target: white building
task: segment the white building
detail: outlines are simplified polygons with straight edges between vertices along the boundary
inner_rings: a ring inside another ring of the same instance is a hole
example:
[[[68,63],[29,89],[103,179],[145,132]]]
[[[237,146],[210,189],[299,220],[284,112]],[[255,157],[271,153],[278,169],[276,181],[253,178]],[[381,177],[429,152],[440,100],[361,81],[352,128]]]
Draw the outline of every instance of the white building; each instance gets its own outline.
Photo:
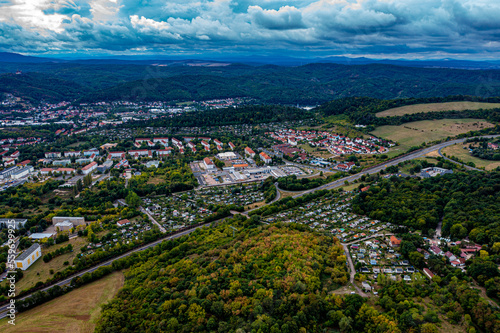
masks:
[[[41,257],[41,249],[40,244],[36,243],[22,253],[14,260],[15,268],[20,268],[21,270],[25,270],[31,266],[37,259]]]
[[[203,161],[204,161],[205,168],[208,170],[214,169],[215,167],[215,166],[213,162],[210,158],[206,157],[205,157]]]
[[[19,179],[28,176],[32,171],[33,173],[34,169],[33,167],[28,165],[28,166],[25,167],[21,169],[17,170],[11,174],[11,178],[14,179]]]
[[[93,162],[89,164],[82,168],[82,172],[85,176],[86,175],[93,172],[97,167],[98,166],[97,162]]]

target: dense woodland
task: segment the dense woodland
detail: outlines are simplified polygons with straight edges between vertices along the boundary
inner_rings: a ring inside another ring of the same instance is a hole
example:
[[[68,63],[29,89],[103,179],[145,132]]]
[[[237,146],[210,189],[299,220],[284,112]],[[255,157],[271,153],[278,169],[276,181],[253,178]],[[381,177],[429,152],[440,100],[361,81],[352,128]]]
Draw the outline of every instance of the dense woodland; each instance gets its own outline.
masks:
[[[367,191],[360,194],[353,202],[353,209],[358,213],[367,215],[372,218],[406,226],[415,230],[421,230],[425,233],[436,229],[438,224],[442,219],[442,233],[456,239],[461,239],[468,236],[471,240],[480,244],[487,244],[491,246],[496,242],[500,242],[500,179],[500,172],[483,173],[479,172],[449,174],[422,180],[393,177],[381,181]]]
[[[136,122],[126,125],[133,128],[142,127],[204,127],[243,124],[253,125],[261,123],[278,122],[307,119],[312,118],[313,113],[294,107],[275,105],[271,106],[259,105],[250,105],[233,108],[219,109],[204,111],[199,111],[179,114],[179,116]]]
[[[6,92],[17,92],[19,96],[34,100],[40,97],[52,101],[68,100],[77,97],[80,101],[117,100],[127,99],[141,101],[159,100],[168,101],[187,101],[228,97],[249,97],[263,103],[297,104],[316,105],[335,99],[357,96],[367,96],[380,99],[403,98],[415,98],[456,95],[500,95],[498,84],[500,77],[499,72],[494,70],[482,70],[474,71],[454,69],[424,68],[416,68],[377,64],[360,65],[314,64],[292,67],[266,65],[262,66],[252,66],[237,64],[216,67],[188,66],[155,66],[135,64],[96,64],[56,63],[30,64],[0,63],[0,72],[11,73],[19,69],[26,73],[21,75],[4,74],[0,76]],[[483,87],[483,77],[488,77],[488,86]],[[45,78],[45,82],[37,82],[37,76]],[[33,83],[21,77],[34,78]],[[55,83],[51,86],[46,82]]]

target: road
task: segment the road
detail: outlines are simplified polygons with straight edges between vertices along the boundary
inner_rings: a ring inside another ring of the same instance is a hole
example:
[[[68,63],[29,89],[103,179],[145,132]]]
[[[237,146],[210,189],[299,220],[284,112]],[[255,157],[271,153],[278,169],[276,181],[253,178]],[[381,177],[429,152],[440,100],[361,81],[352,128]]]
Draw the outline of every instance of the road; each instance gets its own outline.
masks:
[[[472,170],[484,172],[485,171],[474,167],[472,167],[467,165],[453,160],[443,155],[441,151],[444,147],[443,147],[439,149],[438,152],[439,155],[446,160],[462,166],[469,170]]]
[[[41,291],[46,291],[51,288],[55,286],[63,286],[69,284],[73,278],[84,275],[86,273],[90,273],[96,270],[100,267],[106,266],[111,264],[115,261],[122,258],[129,256],[134,253],[148,249],[157,245],[166,240],[169,240],[181,237],[194,231],[199,228],[201,228],[210,225],[209,223],[207,224],[198,226],[188,230],[179,233],[165,239],[161,239],[125,253],[121,255],[99,264],[93,267],[80,272],[73,275],[65,279],[55,283],[45,288],[41,289]],[[4,318],[7,314],[7,308],[8,304],[7,304],[0,307],[0,319]],[[18,299],[22,300],[31,297],[32,293]]]
[[[364,241],[369,239],[378,237],[383,236],[390,236],[394,234],[390,233],[385,233],[383,234],[375,234],[371,236],[356,240],[352,241],[348,243],[341,243],[344,249],[350,269],[350,282],[354,287],[356,289],[357,293],[363,297],[369,297],[369,295],[363,292],[354,282],[355,273],[356,273],[355,267],[352,260],[348,246],[356,243]]]
[[[354,287],[356,290],[357,294],[358,294],[363,297],[369,297],[369,295],[368,295],[361,290],[354,282],[355,274],[356,273],[353,262],[352,261],[348,247],[346,244],[342,244],[345,253],[350,267],[350,282]]]
[[[356,174],[339,179],[335,181],[313,189],[309,190],[297,195],[293,196],[295,198],[314,192],[318,190],[329,189],[327,190],[338,188],[344,186],[345,181],[351,182],[362,177],[364,175],[370,174],[377,173],[386,168],[390,166],[396,165],[402,162],[422,157],[432,152],[458,143],[462,143],[466,140],[471,138],[465,138],[461,139],[458,139],[438,144],[433,146],[395,159],[387,162],[381,165],[366,169]],[[486,136],[482,136],[479,138],[491,138],[500,137],[500,135],[490,135]],[[460,163],[450,160],[450,161],[461,165]]]
[[[467,138],[445,142],[399,158],[389,161],[385,164],[364,170],[357,174],[346,177],[324,185],[314,189],[309,190],[297,195],[293,196],[295,198],[320,190],[337,188],[343,186],[345,180],[352,181],[370,173],[376,173],[392,165],[397,165],[398,163],[424,156],[429,153],[457,143],[463,143]],[[74,275],[66,279],[45,288],[42,291],[48,290],[55,285],[61,286],[69,283],[73,278],[95,270],[100,267],[108,265],[114,261],[127,256],[135,252],[141,251],[154,246],[162,242],[165,239],[161,239],[131,251]],[[353,282],[355,272],[353,263],[352,262],[347,245],[352,243],[343,244],[351,269],[351,282]],[[193,231],[203,226],[198,226],[198,227],[185,231],[179,234],[174,235],[168,239],[180,237]],[[6,317],[6,309],[7,305],[0,307],[0,319]],[[143,212],[155,223],[159,225],[146,210],[141,207]],[[500,137],[500,135],[491,135],[487,136],[481,136],[481,138],[489,138]],[[359,290],[359,288],[355,286],[361,296],[366,295],[366,294]],[[124,206],[128,205],[122,200],[117,201]],[[24,296],[21,300],[31,296],[31,294]],[[159,226],[161,230],[165,230],[163,227]]]
[[[167,232],[165,228],[158,223],[153,217],[148,210],[144,209],[141,205],[139,208],[140,211],[148,216],[152,223],[156,224],[159,228],[162,233],[166,233]]]

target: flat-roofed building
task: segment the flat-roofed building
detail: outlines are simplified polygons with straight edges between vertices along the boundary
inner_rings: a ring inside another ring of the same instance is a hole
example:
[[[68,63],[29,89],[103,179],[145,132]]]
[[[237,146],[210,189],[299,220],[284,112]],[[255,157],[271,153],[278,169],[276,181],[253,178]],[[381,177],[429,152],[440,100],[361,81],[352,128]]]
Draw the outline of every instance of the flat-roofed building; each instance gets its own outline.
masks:
[[[57,223],[64,222],[69,222],[73,224],[74,226],[79,225],[86,225],[84,217],[67,217],[55,216],[57,217],[53,217],[52,220],[53,225],[56,225]]]
[[[13,226],[14,229],[18,230],[22,228],[23,228],[27,221],[27,219],[16,219],[0,218],[0,228],[7,228],[10,226],[8,225]]]

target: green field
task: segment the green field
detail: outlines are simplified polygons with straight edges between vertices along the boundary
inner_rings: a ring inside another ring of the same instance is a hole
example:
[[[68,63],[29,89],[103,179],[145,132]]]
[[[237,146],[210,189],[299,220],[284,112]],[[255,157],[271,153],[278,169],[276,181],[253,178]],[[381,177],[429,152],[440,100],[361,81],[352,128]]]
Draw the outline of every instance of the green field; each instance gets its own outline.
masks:
[[[461,145],[457,145],[450,146],[442,149],[442,153],[449,157],[454,156],[467,163],[469,162],[473,162],[477,168],[484,168],[488,171],[500,167],[500,161],[494,161],[486,160],[471,156],[468,149],[463,149],[464,145],[460,144]]]
[[[456,136],[456,135],[474,130],[478,130],[493,127],[494,125],[482,119],[442,119],[440,120],[429,120],[412,122],[397,126],[390,125],[377,127],[371,134],[386,139],[391,140],[400,144],[400,146],[394,148],[393,151],[404,152],[413,146],[418,146],[425,142],[430,142]]]
[[[122,272],[115,272],[103,278],[39,306],[25,312],[16,315],[15,326],[9,325],[5,319],[0,320],[1,331],[5,333],[26,332],[70,332],[74,333],[93,332],[100,315],[102,305],[112,299],[123,285],[124,279]]]
[[[458,111],[467,110],[490,109],[495,108],[500,108],[500,103],[490,103],[474,102],[463,101],[459,102],[434,103],[422,104],[418,104],[389,109],[376,114],[377,117],[400,116],[407,114],[411,114],[423,112],[428,112],[447,111],[454,110]]]

